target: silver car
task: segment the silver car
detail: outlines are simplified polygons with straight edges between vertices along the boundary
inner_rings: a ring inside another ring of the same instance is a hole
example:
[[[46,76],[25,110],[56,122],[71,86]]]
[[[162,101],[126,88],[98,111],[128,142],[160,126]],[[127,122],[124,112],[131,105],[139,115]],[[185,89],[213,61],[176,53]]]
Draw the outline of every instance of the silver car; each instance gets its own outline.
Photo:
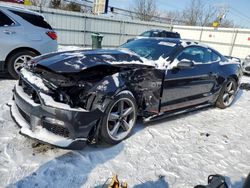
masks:
[[[38,13],[24,9],[10,6],[6,6],[5,4],[0,4],[0,46],[1,44],[0,53],[0,72],[9,72],[14,78],[18,78],[19,71],[22,67],[23,63],[29,61],[32,57],[40,55],[46,53],[57,51],[57,34],[52,28],[46,21],[42,15]]]
[[[242,65],[243,69],[243,73],[248,74],[249,76],[250,72],[250,55],[248,55],[244,60]]]

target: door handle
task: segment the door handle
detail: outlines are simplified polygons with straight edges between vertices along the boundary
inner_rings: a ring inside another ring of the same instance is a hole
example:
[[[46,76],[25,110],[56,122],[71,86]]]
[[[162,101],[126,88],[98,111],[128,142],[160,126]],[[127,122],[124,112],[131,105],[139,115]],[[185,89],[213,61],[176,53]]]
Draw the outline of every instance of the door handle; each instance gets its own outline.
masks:
[[[15,31],[5,30],[3,32],[8,35],[11,35],[17,33]]]

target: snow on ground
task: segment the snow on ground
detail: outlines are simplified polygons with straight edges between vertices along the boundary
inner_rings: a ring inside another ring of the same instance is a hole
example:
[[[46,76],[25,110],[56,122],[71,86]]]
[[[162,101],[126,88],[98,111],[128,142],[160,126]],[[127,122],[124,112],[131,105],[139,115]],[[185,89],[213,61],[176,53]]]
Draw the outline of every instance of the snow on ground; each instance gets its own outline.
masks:
[[[77,46],[64,46],[60,45],[58,46],[58,50],[59,52],[64,51],[68,51],[79,50],[88,49],[86,48],[85,48]]]
[[[118,145],[114,146],[99,145],[95,146],[89,146],[80,151],[63,150],[40,144],[35,141],[23,136],[18,133],[19,129],[15,122],[11,119],[8,104],[12,97],[11,91],[15,82],[14,80],[0,79],[0,187],[73,187],[101,187],[106,180],[114,174],[118,174],[120,180],[126,180],[130,187],[142,188],[146,187],[169,188],[191,188],[198,184],[206,184],[208,175],[218,173],[226,176],[230,187],[236,188],[240,188],[245,177],[250,171],[250,139],[249,135],[250,131],[249,121],[250,101],[250,91],[239,91],[235,104],[231,107],[225,110],[221,110],[216,108],[210,108],[167,119],[146,125],[138,124],[136,127],[132,136]],[[250,82],[250,77],[244,77],[243,82]]]

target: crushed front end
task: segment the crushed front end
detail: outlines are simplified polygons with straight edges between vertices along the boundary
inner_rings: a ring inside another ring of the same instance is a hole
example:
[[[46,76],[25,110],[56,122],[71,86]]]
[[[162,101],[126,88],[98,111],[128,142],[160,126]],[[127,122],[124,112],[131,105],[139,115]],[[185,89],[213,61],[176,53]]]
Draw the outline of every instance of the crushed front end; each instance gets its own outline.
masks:
[[[69,103],[68,95],[61,91],[54,85],[49,82],[48,83],[40,76],[24,68],[23,68],[21,72],[20,78],[13,90],[14,96],[14,101],[11,107],[11,115],[21,128],[20,132],[24,135],[38,140],[42,142],[64,148],[75,149],[81,149],[90,141],[89,138],[90,133],[98,123],[99,119],[103,116],[103,112],[99,109],[89,110],[84,109],[81,105],[73,104]],[[67,89],[74,87],[67,87]],[[78,96],[82,96],[79,93]]]

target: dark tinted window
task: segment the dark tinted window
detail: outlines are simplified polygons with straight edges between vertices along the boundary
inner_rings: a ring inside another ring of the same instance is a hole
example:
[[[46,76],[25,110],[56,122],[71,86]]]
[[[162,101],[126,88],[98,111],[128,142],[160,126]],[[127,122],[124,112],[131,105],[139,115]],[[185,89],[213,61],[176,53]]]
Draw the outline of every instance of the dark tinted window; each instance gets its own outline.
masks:
[[[161,32],[155,31],[153,31],[151,35],[151,37],[162,37],[161,34]]]
[[[178,33],[170,32],[162,31],[161,33],[160,31],[157,37],[170,38],[180,38],[180,34]]]
[[[192,61],[198,63],[206,63],[211,62],[211,55],[208,49],[200,47],[187,47],[189,48],[185,48],[177,57],[178,62],[179,61],[183,60],[187,60]]]
[[[1,17],[0,22],[0,27],[3,26],[9,26],[14,24],[14,22],[8,17],[3,13],[0,11],[0,19]]]
[[[46,22],[42,16],[26,13],[12,10],[9,10],[13,13],[21,17],[25,20],[33,25],[47,29],[52,29],[50,25]]]
[[[171,38],[180,38],[180,34],[176,32],[161,31],[157,31],[151,30],[152,31],[147,31],[141,34],[140,36],[149,37],[156,37]]]
[[[180,34],[179,33],[169,32],[165,32],[165,37],[172,38],[180,38]]]
[[[138,39],[140,40],[135,40],[125,44],[120,47],[125,48],[126,48],[138,54],[139,56],[144,57],[148,59],[154,60],[158,60],[161,56],[166,57],[175,49],[176,44],[170,42],[157,40],[143,39]]]
[[[166,32],[161,32],[160,37],[166,38],[167,37]]]

